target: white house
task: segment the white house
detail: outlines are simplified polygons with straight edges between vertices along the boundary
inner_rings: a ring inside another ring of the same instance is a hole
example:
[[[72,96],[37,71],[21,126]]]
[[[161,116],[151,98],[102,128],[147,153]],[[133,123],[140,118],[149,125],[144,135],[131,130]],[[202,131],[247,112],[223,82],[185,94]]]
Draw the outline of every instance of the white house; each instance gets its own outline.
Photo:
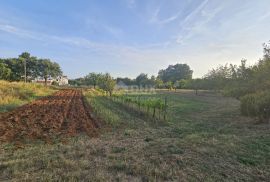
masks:
[[[57,79],[48,78],[47,83],[47,85],[51,85],[53,82],[57,82],[59,85],[60,86],[68,85],[68,77],[66,76],[60,76],[56,78]],[[46,84],[45,83],[45,82],[44,78],[39,77],[41,78],[36,78],[36,79],[31,82],[40,83]]]
[[[66,76],[60,76],[55,80],[60,86],[67,85],[68,85],[68,77]]]

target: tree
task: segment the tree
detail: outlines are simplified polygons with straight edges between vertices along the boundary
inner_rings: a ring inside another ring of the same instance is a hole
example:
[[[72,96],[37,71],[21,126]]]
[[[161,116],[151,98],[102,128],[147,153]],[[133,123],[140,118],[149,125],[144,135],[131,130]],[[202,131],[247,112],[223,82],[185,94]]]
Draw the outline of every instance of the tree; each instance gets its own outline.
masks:
[[[84,77],[84,81],[86,85],[93,85],[94,87],[95,89],[97,84],[98,86],[98,82],[100,78],[101,74],[98,74],[93,72],[91,73],[90,73]]]
[[[156,78],[153,74],[150,79],[148,81],[148,85],[152,87],[154,87],[155,86]]]
[[[200,89],[204,89],[205,79],[201,79],[197,78],[198,79],[193,79],[187,80],[186,85],[185,87],[191,89],[195,90],[195,94],[198,95],[198,90]]]
[[[162,80],[160,78],[156,78],[155,83],[155,87],[158,88],[163,88],[164,85]]]
[[[170,90],[173,88],[173,82],[169,81],[165,83],[165,87]]]
[[[39,59],[38,62],[38,73],[39,71],[38,75],[43,78],[44,78],[45,82],[45,85],[47,85],[47,82],[48,78],[56,78],[56,77],[61,75],[62,73],[61,69],[58,63],[53,62],[48,59]]]
[[[109,92],[109,95],[112,96],[112,93],[115,87],[116,83],[116,82],[113,78],[109,73],[105,73],[107,74],[101,74],[99,78],[98,84],[100,88],[107,92]]]
[[[158,78],[160,78],[163,82],[167,82],[170,81],[174,83],[178,80],[185,79],[191,79],[192,77],[193,72],[187,64],[177,64],[175,65],[169,65],[164,71],[163,69],[158,72]]]
[[[126,86],[130,86],[135,84],[135,81],[127,77],[123,78],[118,77],[116,80],[117,83],[121,82],[120,81],[124,83]]]
[[[144,86],[144,89],[147,84],[148,80],[148,75],[143,73],[141,73],[141,74],[137,76],[135,80],[136,80],[136,83],[138,86],[140,90],[142,86],[143,88]]]
[[[176,82],[174,85],[174,87],[180,89],[185,88],[187,81],[187,80],[182,79],[177,81]]]
[[[10,58],[6,59],[0,59],[0,62],[4,64],[11,70],[11,75],[10,73],[9,80],[12,81],[17,81],[21,80],[22,77],[21,77],[23,74],[23,70],[22,65],[19,61],[18,58]]]
[[[9,80],[10,79],[11,71],[7,66],[8,65],[4,65],[6,64],[0,62],[0,79],[7,80]]]
[[[26,52],[23,52],[20,56],[19,54],[19,59],[22,61],[24,66],[23,65],[24,71],[24,75],[23,76],[26,83],[27,81],[27,65],[30,59],[30,53]]]

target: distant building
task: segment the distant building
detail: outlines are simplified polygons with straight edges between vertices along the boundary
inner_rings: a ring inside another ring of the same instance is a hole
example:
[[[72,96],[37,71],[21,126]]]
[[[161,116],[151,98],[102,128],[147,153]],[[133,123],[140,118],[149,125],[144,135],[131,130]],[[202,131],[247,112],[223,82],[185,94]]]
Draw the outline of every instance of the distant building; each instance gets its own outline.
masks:
[[[60,76],[55,79],[49,78],[47,80],[47,85],[50,85],[54,82],[58,83],[60,87],[61,86],[68,85],[68,77],[66,76]],[[45,79],[40,77],[38,78],[37,78],[31,82],[37,83],[40,83],[45,84]]]
[[[60,76],[55,80],[60,86],[67,85],[68,85],[68,77],[66,76]]]

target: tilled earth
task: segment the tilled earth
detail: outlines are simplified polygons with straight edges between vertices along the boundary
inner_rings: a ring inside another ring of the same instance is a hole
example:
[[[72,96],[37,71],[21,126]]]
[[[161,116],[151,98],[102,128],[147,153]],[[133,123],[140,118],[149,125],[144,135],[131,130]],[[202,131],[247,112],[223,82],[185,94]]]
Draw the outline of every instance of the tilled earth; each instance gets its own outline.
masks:
[[[13,141],[20,141],[26,139],[41,139],[47,141],[54,137],[59,136],[73,136],[81,132],[84,132],[90,136],[96,135],[98,130],[96,129],[100,127],[100,123],[95,120],[91,115],[89,106],[84,100],[81,90],[69,89],[56,92],[54,95],[42,98],[33,102],[18,108],[10,112],[6,113],[2,113],[0,116],[0,142]]]

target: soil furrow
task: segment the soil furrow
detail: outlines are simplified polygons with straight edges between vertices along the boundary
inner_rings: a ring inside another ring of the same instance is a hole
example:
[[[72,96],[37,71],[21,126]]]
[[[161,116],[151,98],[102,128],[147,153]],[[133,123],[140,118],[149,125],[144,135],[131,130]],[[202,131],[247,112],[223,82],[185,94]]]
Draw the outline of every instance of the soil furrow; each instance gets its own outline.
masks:
[[[0,117],[0,141],[4,142],[7,141],[20,141],[26,139],[42,139],[47,140],[59,135],[72,136],[76,135],[81,132],[84,132],[91,136],[96,135],[97,131],[96,130],[99,126],[96,121],[92,118],[90,112],[86,106],[83,99],[82,90],[68,89],[56,92],[54,95],[42,98],[31,103],[18,108],[10,112],[1,114]]]

